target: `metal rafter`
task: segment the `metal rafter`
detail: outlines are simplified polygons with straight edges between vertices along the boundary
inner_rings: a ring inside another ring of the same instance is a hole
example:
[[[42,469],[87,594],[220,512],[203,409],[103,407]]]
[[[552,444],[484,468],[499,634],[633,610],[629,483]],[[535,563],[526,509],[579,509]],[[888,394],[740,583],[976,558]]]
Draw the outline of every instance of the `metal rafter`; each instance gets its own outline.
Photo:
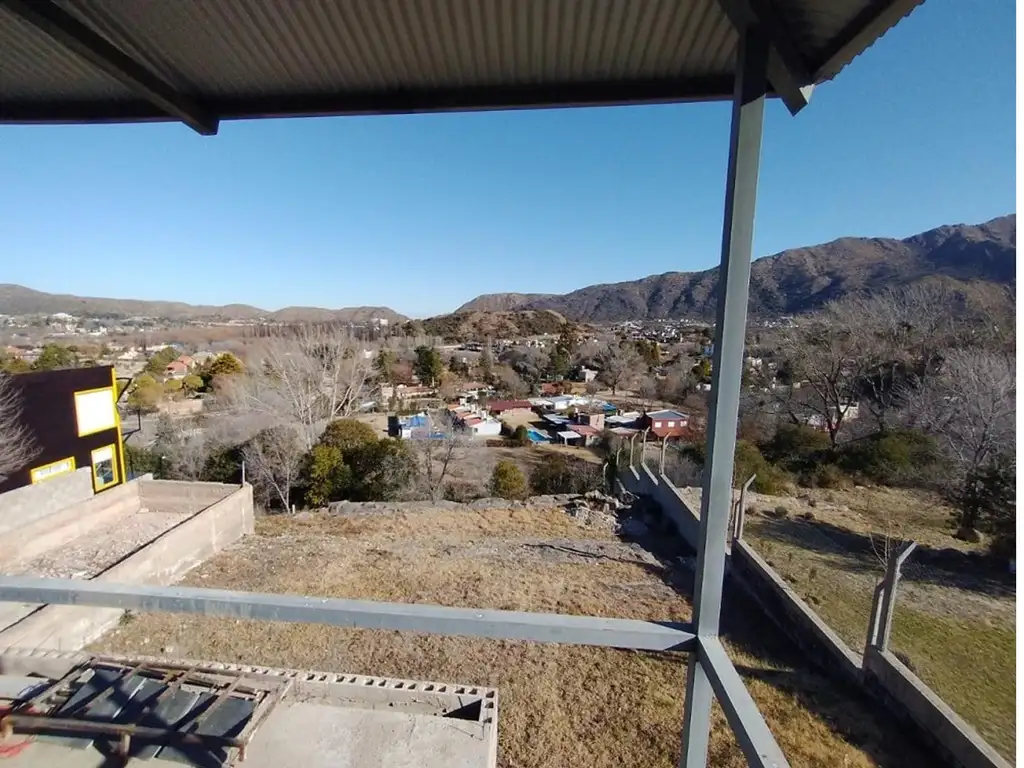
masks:
[[[815,80],[807,67],[782,19],[778,17],[769,0],[719,0],[720,5],[742,37],[743,29],[756,26],[767,39],[770,49],[767,74],[771,86],[787,106],[791,113],[795,114],[808,104]]]
[[[130,609],[139,612],[187,613],[245,619],[325,624],[347,628],[396,630],[434,634],[584,645],[659,651],[692,651],[694,637],[689,625],[665,622],[463,608],[233,591],[172,586],[168,587],[79,580],[0,576],[0,601]]]
[[[187,124],[201,135],[213,135],[217,133],[219,121],[190,99],[127,55],[89,27],[49,0],[0,0],[0,4],[16,16],[119,82],[161,110]]]

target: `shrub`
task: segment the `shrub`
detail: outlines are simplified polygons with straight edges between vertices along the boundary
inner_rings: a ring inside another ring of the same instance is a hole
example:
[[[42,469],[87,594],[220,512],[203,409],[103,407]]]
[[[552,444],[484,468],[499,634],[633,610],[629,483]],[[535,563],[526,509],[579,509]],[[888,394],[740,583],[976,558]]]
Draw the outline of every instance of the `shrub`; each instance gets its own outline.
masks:
[[[305,492],[305,501],[307,505],[315,507],[326,506],[329,502],[341,499],[351,483],[351,470],[344,462],[344,458],[341,451],[333,445],[316,444],[309,452],[304,459],[301,484]]]
[[[789,512],[788,508],[782,505],[780,505],[775,507],[774,512],[775,517],[781,519],[785,519],[789,517]]]
[[[846,472],[881,484],[892,485],[914,483],[933,471],[938,460],[938,450],[932,438],[919,431],[910,429],[882,432],[865,439],[851,443],[844,447],[839,464]]]
[[[766,459],[794,472],[806,470],[821,462],[830,449],[831,444],[827,434],[806,425],[782,424],[777,430],[772,439],[761,445],[762,452]]]
[[[836,464],[822,464],[802,474],[800,478],[800,484],[806,487],[815,488],[838,489],[850,487],[851,481]]]
[[[366,442],[346,454],[346,462],[351,469],[352,477],[348,498],[359,501],[387,501],[394,500],[409,487],[416,473],[416,463],[408,447],[403,441],[394,439],[375,440],[371,442]]]
[[[124,448],[125,462],[127,471],[134,476],[150,473],[158,474],[161,468],[159,456],[153,451],[125,443]]]
[[[443,492],[443,498],[448,501],[463,503],[469,502],[479,497],[478,487],[472,483],[461,481],[450,482],[445,484]]]
[[[537,466],[531,471],[529,480],[531,491],[537,495],[558,494],[580,494],[603,487],[605,480],[599,465],[581,460],[570,461],[564,456],[556,454]]]
[[[515,429],[512,435],[512,438],[515,443],[520,446],[527,446],[531,444],[528,428],[524,425],[518,425]]]
[[[319,443],[336,448],[343,454],[347,454],[354,449],[368,443],[377,441],[377,435],[370,425],[353,419],[337,419],[329,423],[319,439]]]
[[[524,474],[513,461],[504,460],[498,462],[493,470],[489,485],[489,491],[494,496],[506,499],[521,499],[527,496],[527,483]]]
[[[741,486],[753,473],[757,476],[752,486],[755,492],[771,495],[780,495],[785,492],[788,476],[783,470],[767,461],[755,445],[745,440],[738,440],[736,446],[734,465],[734,485]]]

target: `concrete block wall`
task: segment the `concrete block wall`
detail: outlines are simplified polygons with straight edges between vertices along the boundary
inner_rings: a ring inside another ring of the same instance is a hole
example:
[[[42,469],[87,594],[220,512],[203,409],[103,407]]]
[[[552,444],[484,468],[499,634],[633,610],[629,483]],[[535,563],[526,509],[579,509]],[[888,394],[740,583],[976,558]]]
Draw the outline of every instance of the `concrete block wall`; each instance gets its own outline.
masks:
[[[0,537],[87,499],[93,495],[91,468],[85,467],[70,473],[52,478],[39,484],[25,486],[0,494]]]
[[[97,580],[123,583],[170,584],[180,579],[190,570],[254,529],[252,486],[225,486],[234,492],[166,532],[126,559],[97,576]],[[71,652],[80,649],[117,625],[123,613],[120,609],[57,605],[47,605],[0,633],[0,646],[52,649]]]

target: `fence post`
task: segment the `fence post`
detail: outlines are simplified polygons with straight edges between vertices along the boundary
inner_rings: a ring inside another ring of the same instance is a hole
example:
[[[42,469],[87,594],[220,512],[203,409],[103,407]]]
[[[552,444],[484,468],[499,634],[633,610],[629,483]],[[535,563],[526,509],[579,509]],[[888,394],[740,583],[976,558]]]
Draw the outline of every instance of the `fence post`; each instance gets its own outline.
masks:
[[[636,436],[635,434],[630,437],[629,467],[632,468],[634,467],[634,447]]]
[[[663,476],[664,474],[667,442],[667,438],[663,438],[661,442],[661,449],[659,470],[659,474]]]
[[[744,530],[746,503],[747,492],[752,484],[756,479],[756,472],[745,482],[741,488],[736,517],[734,532],[734,539],[742,539]]]
[[[878,632],[881,619],[881,609],[882,605],[881,600],[886,584],[884,578],[874,587],[869,617],[868,628],[866,643],[866,648],[872,648],[876,647],[878,638]]]
[[[243,487],[246,483],[246,471],[245,462],[244,459],[241,463],[241,484]]]
[[[888,650],[894,614],[897,588],[903,564],[917,546],[916,542],[910,541],[903,544],[894,556],[889,559],[883,584],[884,589],[880,613],[880,624],[877,631],[875,646],[880,651]]]

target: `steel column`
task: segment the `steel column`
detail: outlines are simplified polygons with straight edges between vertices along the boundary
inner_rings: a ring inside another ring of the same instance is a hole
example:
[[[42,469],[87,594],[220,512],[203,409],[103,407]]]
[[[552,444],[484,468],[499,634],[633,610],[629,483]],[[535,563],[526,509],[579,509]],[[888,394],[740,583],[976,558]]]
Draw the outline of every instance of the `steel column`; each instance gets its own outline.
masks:
[[[732,480],[743,358],[754,218],[770,44],[760,27],[741,29],[733,104],[716,321],[711,398],[707,436],[707,463],[704,475],[694,592],[694,625],[699,644],[704,637],[718,641],[727,537],[732,495]],[[706,672],[688,675],[681,764],[687,768],[705,767],[711,716],[711,687]]]

